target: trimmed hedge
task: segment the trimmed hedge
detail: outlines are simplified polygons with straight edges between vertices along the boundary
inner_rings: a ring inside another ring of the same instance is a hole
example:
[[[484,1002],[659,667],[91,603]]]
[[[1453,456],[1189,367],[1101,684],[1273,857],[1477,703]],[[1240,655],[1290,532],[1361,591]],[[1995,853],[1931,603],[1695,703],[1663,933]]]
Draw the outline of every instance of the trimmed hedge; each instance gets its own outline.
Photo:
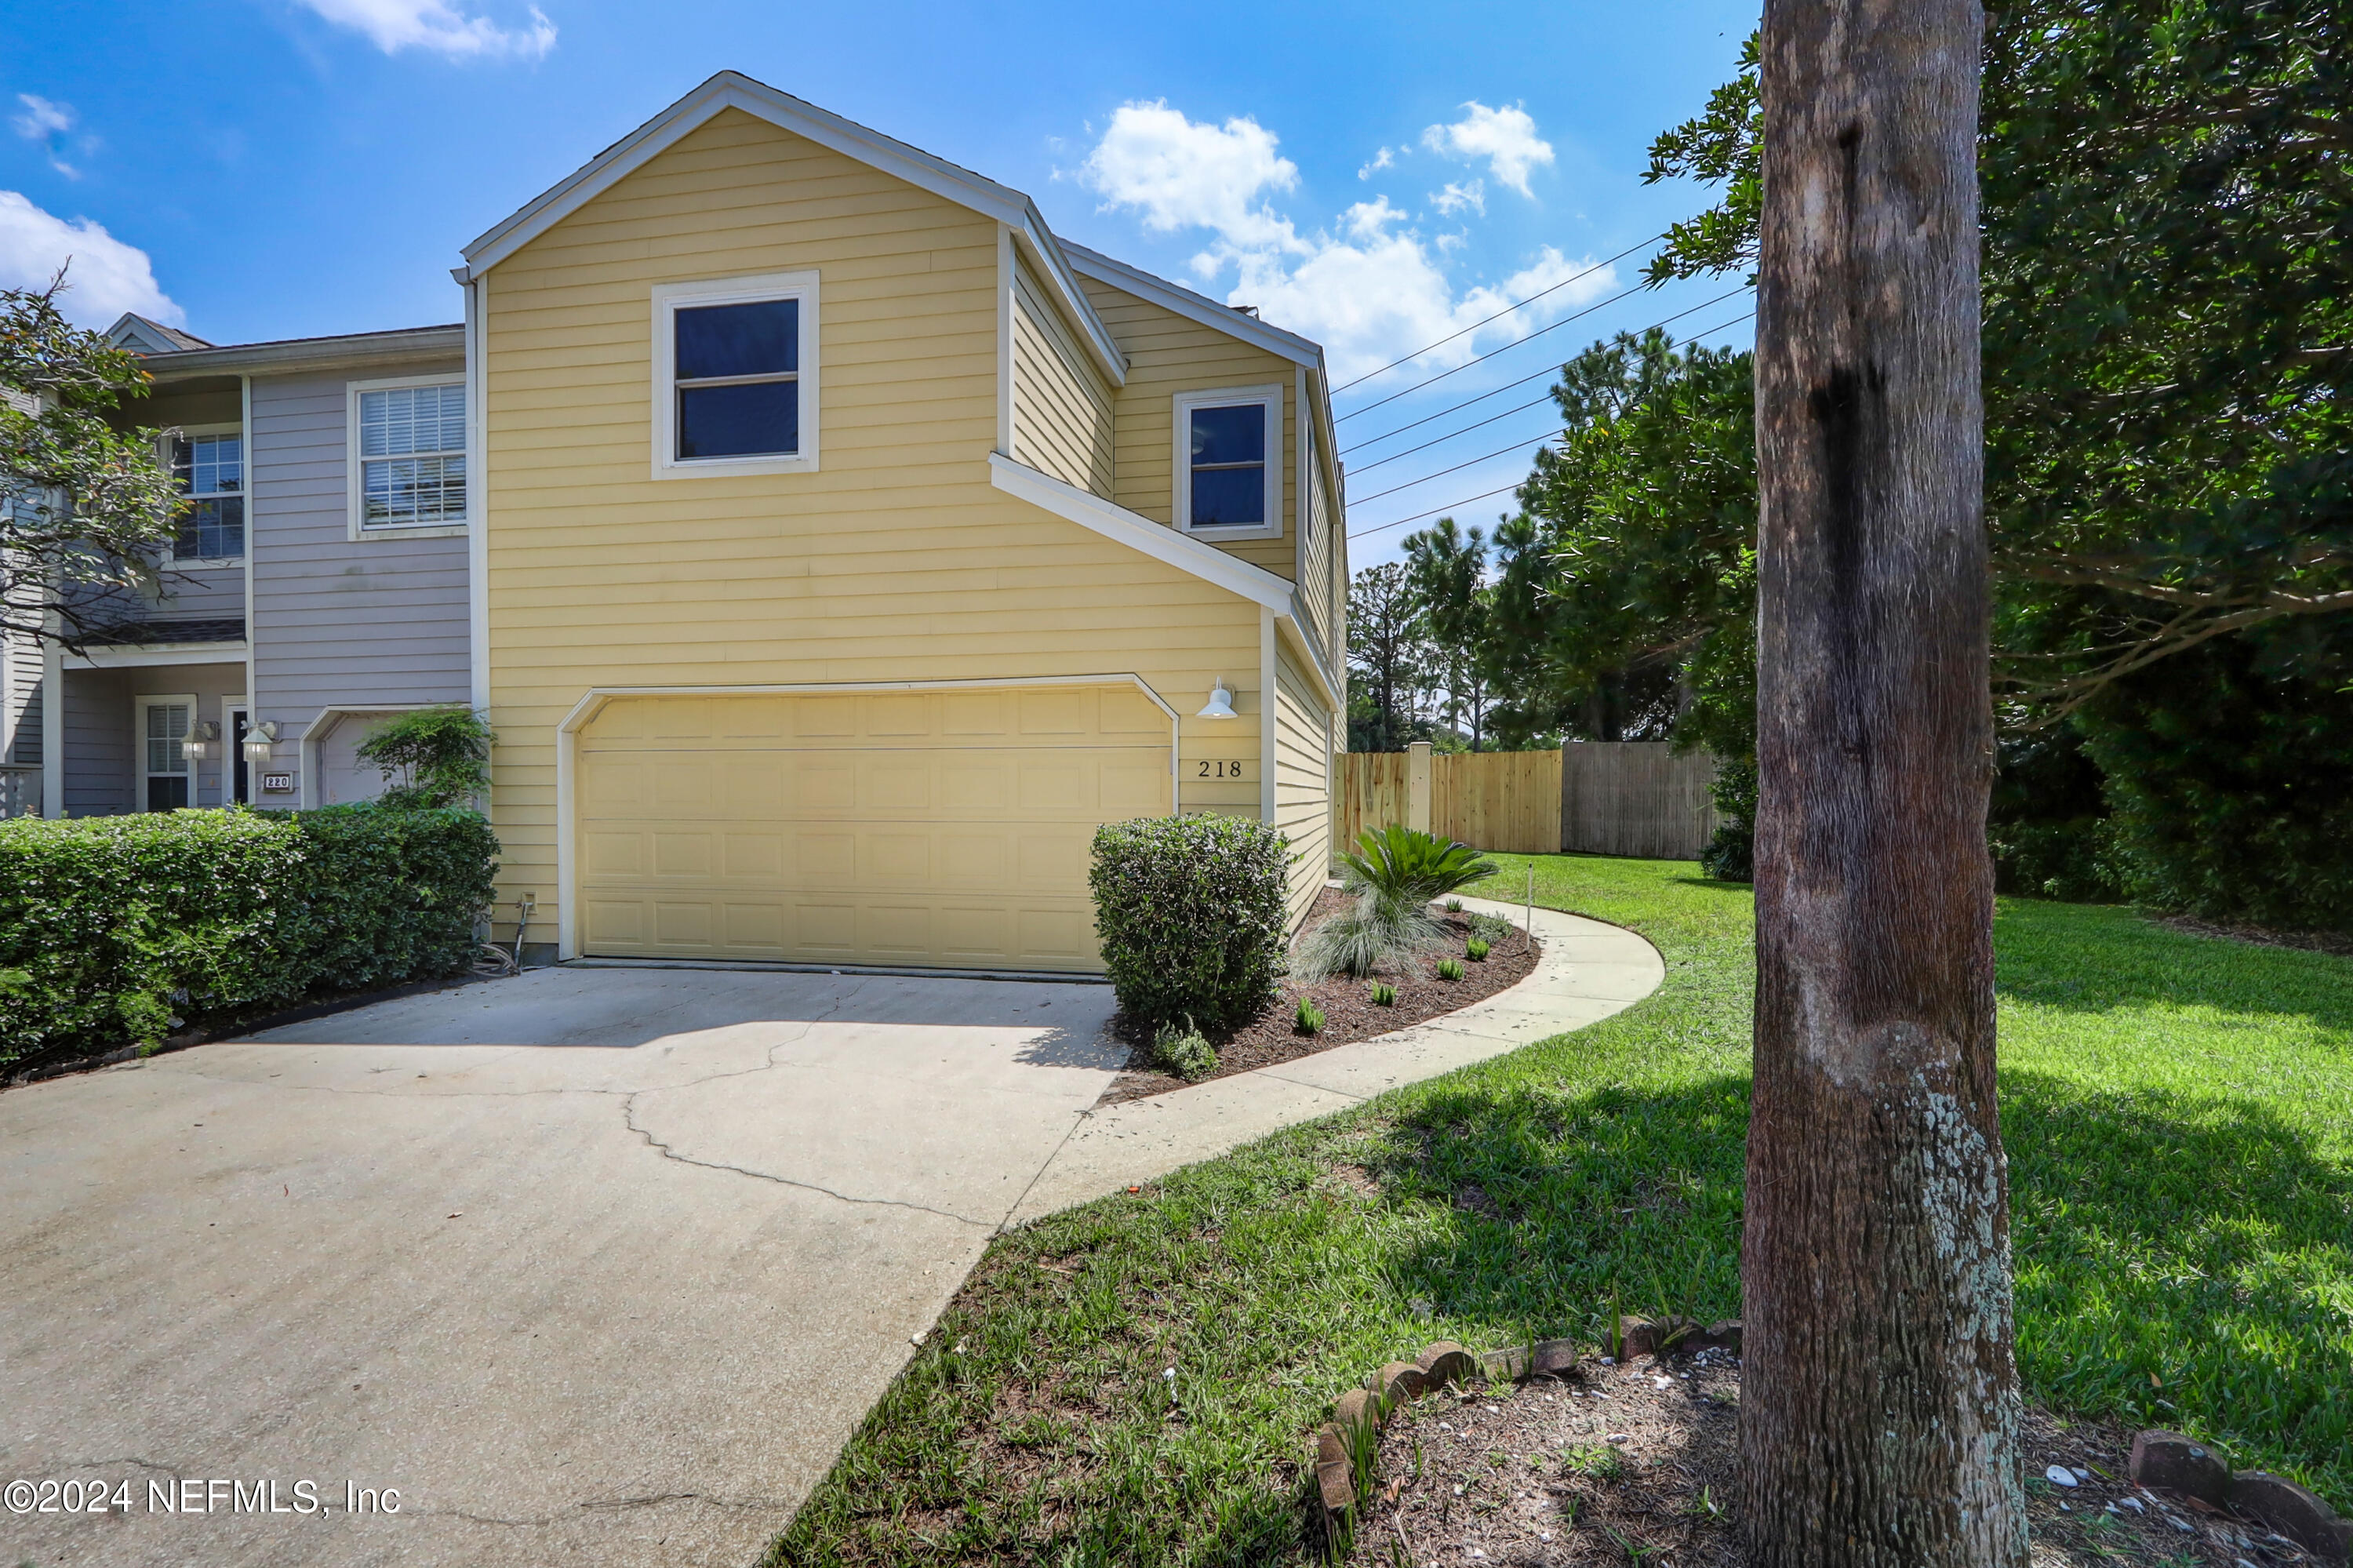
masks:
[[[1273,999],[1283,964],[1287,849],[1283,835],[1262,822],[1210,816],[1143,819],[1101,827],[1093,841],[1091,875],[1101,951],[1124,1011],[1154,1025],[1186,1020],[1206,1030],[1246,1022]]]
[[[0,1065],[39,1051],[154,1044],[185,1018],[289,1003],[311,991],[357,991],[465,969],[474,951],[476,915],[491,901],[497,842],[486,820],[470,810],[395,810],[364,803],[305,811],[195,810],[60,821],[18,819],[0,823]]]

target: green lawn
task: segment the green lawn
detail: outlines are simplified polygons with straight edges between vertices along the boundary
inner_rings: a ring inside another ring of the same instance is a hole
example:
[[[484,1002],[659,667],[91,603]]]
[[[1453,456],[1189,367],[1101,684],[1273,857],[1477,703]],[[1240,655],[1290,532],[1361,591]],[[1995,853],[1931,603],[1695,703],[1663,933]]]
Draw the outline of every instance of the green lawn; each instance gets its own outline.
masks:
[[[1301,1444],[1336,1395],[1380,1363],[1444,1336],[1481,1348],[1543,1335],[1598,1340],[1609,1309],[1734,1316],[1749,1040],[1752,905],[1747,889],[1700,881],[1682,863],[1535,856],[1537,901],[1641,929],[1669,962],[1662,991],[1618,1017],[1194,1167],[1137,1198],[1111,1198],[1002,1238],[771,1555],[776,1563],[1021,1561],[1104,1565],[1305,1562]],[[2116,908],[2005,900],[1998,920],[2004,1129],[2012,1167],[2021,1364],[2031,1396],[2052,1408],[2179,1427],[2353,1504],[2353,959],[2182,936]],[[1502,856],[1515,892],[1525,859]]]

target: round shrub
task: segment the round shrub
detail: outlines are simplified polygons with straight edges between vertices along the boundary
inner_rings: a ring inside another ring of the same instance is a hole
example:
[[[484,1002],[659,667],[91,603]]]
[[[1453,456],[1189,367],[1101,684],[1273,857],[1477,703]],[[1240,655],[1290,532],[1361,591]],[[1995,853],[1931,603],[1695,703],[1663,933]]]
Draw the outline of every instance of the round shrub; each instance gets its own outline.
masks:
[[[1283,963],[1287,849],[1283,836],[1264,823],[1237,819],[1204,816],[1144,819],[1103,826],[1094,836],[1091,876],[1100,950],[1124,1011],[1152,1024],[1187,1017],[1211,1030],[1245,1022],[1272,1000]]]

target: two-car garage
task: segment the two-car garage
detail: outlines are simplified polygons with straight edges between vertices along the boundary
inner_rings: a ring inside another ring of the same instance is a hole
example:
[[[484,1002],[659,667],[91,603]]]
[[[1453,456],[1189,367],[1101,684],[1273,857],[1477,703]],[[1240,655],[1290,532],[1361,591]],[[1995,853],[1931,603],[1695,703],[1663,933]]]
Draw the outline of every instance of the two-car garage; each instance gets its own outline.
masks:
[[[1087,879],[1090,842],[1097,825],[1172,810],[1175,714],[1130,676],[1025,684],[945,683],[934,687],[610,694],[588,706],[571,739],[579,953],[590,957],[753,960],[969,969],[1085,970],[1099,969]]]

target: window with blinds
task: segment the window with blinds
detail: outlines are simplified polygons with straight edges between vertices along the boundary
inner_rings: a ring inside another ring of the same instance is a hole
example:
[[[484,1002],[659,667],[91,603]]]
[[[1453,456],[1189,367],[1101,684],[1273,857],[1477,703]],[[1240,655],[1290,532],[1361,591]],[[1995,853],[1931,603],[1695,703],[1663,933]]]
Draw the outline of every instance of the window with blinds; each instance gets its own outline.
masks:
[[[359,389],[356,394],[359,524],[366,529],[453,525],[466,521],[465,387],[462,382]]]
[[[183,566],[201,561],[229,561],[242,558],[245,547],[245,490],[241,436],[215,434],[181,437],[172,442],[172,471],[176,488],[188,501],[179,515],[174,551],[175,562]]]

